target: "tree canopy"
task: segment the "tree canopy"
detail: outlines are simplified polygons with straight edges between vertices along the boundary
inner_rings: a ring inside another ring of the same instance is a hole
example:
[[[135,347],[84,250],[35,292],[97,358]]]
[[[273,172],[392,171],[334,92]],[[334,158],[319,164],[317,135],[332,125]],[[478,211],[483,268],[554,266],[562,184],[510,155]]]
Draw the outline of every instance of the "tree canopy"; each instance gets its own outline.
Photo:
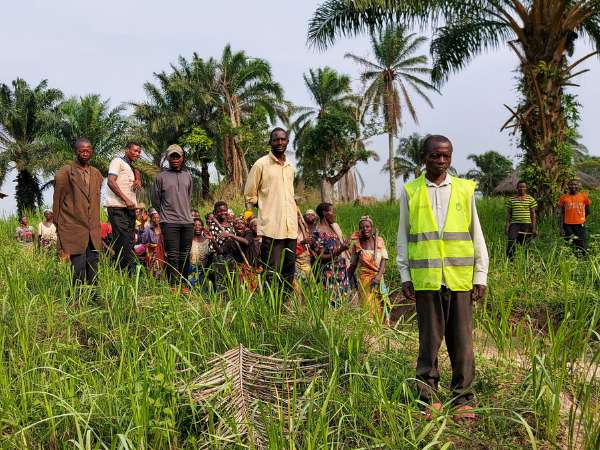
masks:
[[[493,194],[494,190],[500,183],[503,179],[510,175],[513,169],[512,161],[495,151],[491,150],[480,154],[471,154],[467,157],[478,167],[467,172],[466,177],[477,181],[479,191],[484,195],[488,196]]]

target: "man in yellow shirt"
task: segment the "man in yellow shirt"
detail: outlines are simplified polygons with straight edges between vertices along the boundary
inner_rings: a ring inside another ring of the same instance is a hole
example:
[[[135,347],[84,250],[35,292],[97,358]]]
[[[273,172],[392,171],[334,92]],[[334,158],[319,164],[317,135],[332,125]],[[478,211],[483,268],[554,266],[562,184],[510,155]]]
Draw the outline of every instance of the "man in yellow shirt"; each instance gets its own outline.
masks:
[[[247,210],[258,206],[258,236],[262,237],[261,246],[261,262],[266,271],[266,277],[267,283],[271,283],[276,273],[286,284],[287,289],[292,286],[295,270],[295,249],[298,233],[297,210],[294,193],[294,181],[295,169],[286,158],[285,152],[289,141],[287,131],[281,128],[276,128],[271,131],[270,140],[271,152],[256,161],[249,173],[244,192]]]

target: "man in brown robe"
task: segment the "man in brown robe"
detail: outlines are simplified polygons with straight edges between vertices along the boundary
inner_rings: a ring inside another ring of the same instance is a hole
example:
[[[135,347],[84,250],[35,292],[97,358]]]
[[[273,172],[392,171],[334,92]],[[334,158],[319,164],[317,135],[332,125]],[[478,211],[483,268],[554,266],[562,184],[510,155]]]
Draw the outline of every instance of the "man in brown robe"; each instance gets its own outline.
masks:
[[[102,249],[100,217],[100,194],[103,178],[100,172],[89,164],[93,154],[93,149],[89,140],[82,138],[75,142],[76,160],[64,166],[56,173],[54,182],[53,212],[58,236],[57,247],[62,259],[70,259],[73,269],[74,282],[85,284],[94,284],[98,267],[99,253]]]

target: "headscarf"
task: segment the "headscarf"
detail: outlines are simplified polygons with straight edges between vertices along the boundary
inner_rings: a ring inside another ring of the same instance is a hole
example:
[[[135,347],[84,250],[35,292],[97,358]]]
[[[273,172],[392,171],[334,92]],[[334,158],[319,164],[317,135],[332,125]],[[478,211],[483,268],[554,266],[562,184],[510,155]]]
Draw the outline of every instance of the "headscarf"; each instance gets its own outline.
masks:
[[[366,215],[365,215],[361,217],[359,221],[359,226],[360,224],[360,223],[365,221],[370,223],[372,228],[374,228],[374,222],[370,216]]]
[[[315,211],[312,209],[307,209],[304,214],[305,216],[309,214],[315,215],[315,216],[317,215]]]

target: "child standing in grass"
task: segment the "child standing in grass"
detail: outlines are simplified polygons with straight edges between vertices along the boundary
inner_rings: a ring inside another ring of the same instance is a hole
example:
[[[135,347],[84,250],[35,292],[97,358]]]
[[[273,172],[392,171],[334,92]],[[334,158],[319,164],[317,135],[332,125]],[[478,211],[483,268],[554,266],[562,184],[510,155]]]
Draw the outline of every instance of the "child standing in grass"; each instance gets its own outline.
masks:
[[[353,244],[351,250],[351,261],[349,269],[349,276],[356,275],[358,286],[358,293],[362,305],[369,309],[372,318],[380,321],[384,319],[383,303],[387,293],[383,277],[388,257],[387,250],[383,238],[375,233],[373,220],[368,216],[363,216],[359,222],[359,231],[352,235]],[[389,322],[387,316],[384,321]]]
[[[194,219],[194,236],[192,243],[190,254],[190,263],[189,267],[188,280],[192,286],[202,286],[208,277],[206,276],[211,264],[214,251],[210,240],[212,237],[209,232],[205,229],[204,224],[201,219],[198,217]]]

